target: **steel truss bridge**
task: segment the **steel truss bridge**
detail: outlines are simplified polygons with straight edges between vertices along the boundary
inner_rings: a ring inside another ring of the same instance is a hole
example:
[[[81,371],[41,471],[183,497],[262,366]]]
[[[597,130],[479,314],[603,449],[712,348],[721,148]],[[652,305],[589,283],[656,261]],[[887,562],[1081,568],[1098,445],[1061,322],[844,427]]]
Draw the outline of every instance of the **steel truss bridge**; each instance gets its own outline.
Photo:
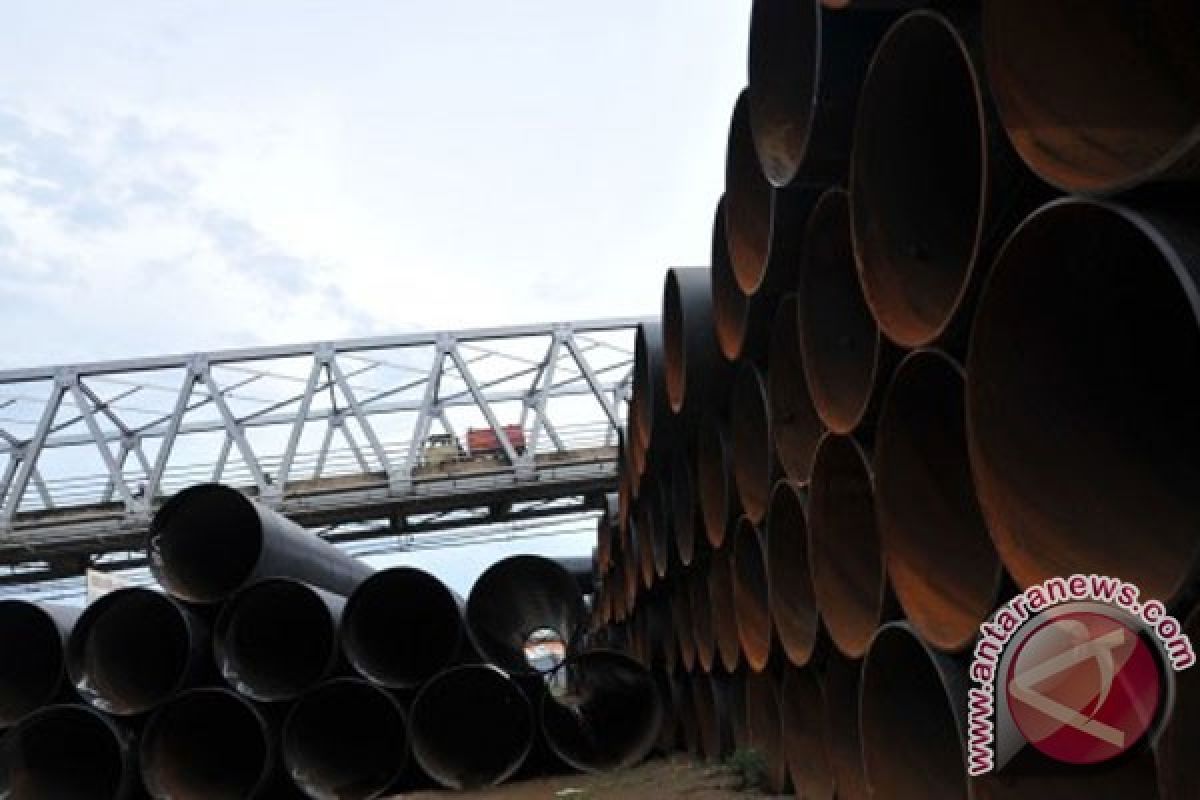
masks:
[[[0,371],[0,549],[1,583],[80,574],[87,566],[115,569],[139,563],[144,533],[156,507],[175,491],[199,481],[218,481],[237,486],[335,542],[417,534],[488,522],[529,520],[598,508],[616,483],[616,436],[626,412],[632,369],[633,330],[641,319],[626,318],[367,338]],[[467,446],[490,431],[490,450]]]

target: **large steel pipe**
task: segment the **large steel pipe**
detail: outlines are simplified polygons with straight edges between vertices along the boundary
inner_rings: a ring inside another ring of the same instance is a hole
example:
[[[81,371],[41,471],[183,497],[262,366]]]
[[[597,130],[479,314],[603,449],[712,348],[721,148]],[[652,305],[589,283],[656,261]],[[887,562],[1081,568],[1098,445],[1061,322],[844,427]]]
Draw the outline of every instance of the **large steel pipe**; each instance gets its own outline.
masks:
[[[434,575],[414,567],[397,566],[376,573],[360,585],[347,601],[342,615],[341,644],[348,661],[360,675],[375,683],[394,689],[415,688],[470,650],[463,618],[463,601]],[[616,592],[623,592],[623,586],[616,586]]]
[[[543,696],[540,709],[542,730],[553,753],[573,768],[585,772],[598,772],[625,768],[640,762],[651,752],[658,737],[663,715],[662,704],[652,674],[625,655],[612,651],[596,650],[573,656],[560,667],[564,674],[561,694],[547,693]]]
[[[691,445],[692,435],[681,438],[674,450],[670,486],[670,517],[674,534],[675,551],[682,566],[690,567],[696,556],[697,533],[704,537],[702,516],[698,511],[698,501],[696,495],[695,462],[694,449]]]
[[[204,604],[221,602],[238,589],[257,578],[285,576],[293,578],[344,596],[371,573],[371,568],[276,512],[229,487],[218,484],[198,484],[176,494],[155,514],[146,540],[150,569],[159,584],[177,599]]]
[[[765,276],[770,243],[772,188],[763,172],[755,148],[750,119],[750,94],[747,88],[741,92],[734,107],[728,132],[725,173],[724,217],[725,237],[734,278],[743,295],[752,295],[759,287]]]
[[[110,719],[99,712],[80,705],[53,705],[38,709],[25,717],[0,740],[0,796],[14,800],[121,800],[138,796],[139,781],[129,735]]]
[[[713,552],[708,565],[708,589],[713,627],[718,656],[725,671],[732,672],[738,667],[741,655],[734,595],[734,587],[732,559],[732,546]]]
[[[408,748],[406,716],[397,701],[385,690],[356,679],[338,679],[323,684],[307,693],[294,704],[283,725],[280,746],[285,767],[293,782],[313,799],[364,800],[379,797],[399,782],[407,760]]]
[[[703,672],[712,672],[716,658],[716,637],[713,618],[713,603],[710,597],[709,578],[706,570],[694,569],[683,577],[688,587],[690,602],[692,633],[694,639],[696,663]]]
[[[497,785],[511,776],[521,767],[533,747],[535,723],[529,701],[520,687],[501,670],[491,665],[464,665],[447,670],[430,680],[417,695],[410,712],[409,735],[412,755],[427,775],[446,788],[461,790]]]
[[[767,401],[766,384],[761,372],[751,363],[743,362],[738,369],[732,388],[730,422],[732,461],[732,470],[740,504],[745,515],[756,525],[760,524],[766,515],[775,460],[770,414]]]
[[[964,665],[930,649],[907,623],[899,622],[883,626],[873,639],[863,667],[860,708],[864,767],[873,798],[905,800],[969,797],[965,758],[966,750],[967,677]]]
[[[762,170],[773,185],[780,187],[793,183],[803,165],[803,178],[828,183],[843,182],[848,167],[850,142],[859,90],[874,48],[893,16],[879,13],[833,14],[822,9],[819,0],[754,0],[749,39],[749,98],[751,126]]]
[[[768,579],[763,546],[759,531],[748,518],[742,518],[738,525],[732,544],[733,590],[737,631],[742,653],[750,669],[757,672],[765,668],[770,657],[772,641],[772,628],[769,608]]]
[[[808,523],[813,585],[819,612],[836,647],[850,658],[859,658],[864,654],[873,632],[883,619],[887,594],[887,582],[881,553],[873,486],[866,455],[853,438],[830,433],[823,439],[817,454],[810,491]]]
[[[943,651],[957,652],[969,646],[999,599],[1003,572],[975,497],[966,444],[963,371],[952,359],[937,351],[916,351],[902,362],[888,390],[877,429],[874,462],[877,517],[886,573],[907,617],[927,641]]]
[[[709,415],[697,430],[695,457],[696,488],[707,539],[712,548],[717,549],[723,545],[730,523],[737,518],[739,510],[733,475],[731,436],[725,422],[714,415]]]
[[[808,530],[804,507],[805,497],[801,488],[786,480],[780,480],[775,487],[766,524],[767,551],[766,558],[770,614],[784,652],[792,665],[803,666],[809,662],[815,650],[820,628],[816,599],[811,576],[811,567],[808,550]]]
[[[706,674],[697,672],[691,676],[690,684],[697,723],[700,755],[708,762],[720,762],[733,751],[733,744],[729,697],[730,686],[728,678],[716,672]]]
[[[644,488],[635,504],[630,525],[633,533],[636,551],[636,574],[639,587],[649,590],[654,585],[656,576],[655,541],[655,529],[654,514],[649,497],[653,494],[657,494],[657,490]],[[647,472],[643,477],[643,483],[649,485],[655,481],[654,472]]]
[[[726,197],[722,196],[717,205],[714,217],[711,248],[712,265],[710,278],[712,297],[713,326],[719,349],[725,360],[731,363],[738,359],[744,347],[750,322],[749,316],[750,304],[749,297],[738,285],[729,251],[725,227]],[[720,400],[719,393],[715,399]]]
[[[765,768],[764,785],[772,794],[779,794],[784,791],[788,776],[787,755],[784,745],[779,687],[774,676],[769,673],[750,672],[745,675],[743,687],[748,745],[762,757]]]
[[[1200,34],[1200,7],[1190,0],[1157,0],[1153,3],[1094,0],[1084,9],[1070,0],[984,0],[983,5],[983,37],[988,79],[1002,120],[1019,154],[1044,180],[1068,192],[1111,193],[1129,189],[1146,182],[1191,180],[1200,174],[1200,71],[1195,58],[1197,38]]]
[[[1032,187],[1002,134],[989,128],[989,111],[968,43],[943,15],[919,10],[904,17],[890,29],[879,46],[863,86],[856,125],[850,186],[853,239],[865,296],[885,335],[904,347],[925,346],[942,337],[957,348],[965,336],[968,310],[974,291],[996,248],[1026,208]]]
[[[208,627],[199,617],[168,596],[146,588],[124,588],[104,595],[87,607],[70,634],[67,649],[67,668],[71,681],[86,702],[103,711],[120,716],[137,715],[149,711],[212,672],[212,656]]]
[[[140,764],[143,780],[150,795],[161,800],[241,800],[245,798],[274,798],[278,789],[272,729],[253,704],[231,691],[217,688],[201,688],[184,692],[158,710],[148,721],[140,741]]]
[[[80,613],[77,608],[13,599],[0,600],[0,642],[6,643],[4,654],[0,661],[0,728],[8,728],[39,707],[50,704],[70,694],[66,684],[66,641]]]
[[[538,642],[557,638],[565,648],[570,646],[586,621],[586,610],[576,582],[568,572],[552,560],[532,555],[518,555],[501,560],[487,569],[476,581],[469,595],[466,612],[468,630],[477,651],[491,662],[513,674],[530,674],[547,671],[544,667],[535,663],[530,654],[538,649]]]
[[[345,598],[325,592],[298,581],[285,578],[267,578],[245,586],[232,596],[224,606],[213,628],[213,648],[218,670],[229,684],[242,694],[261,702],[280,702],[294,699],[329,676],[340,663],[338,629]]]
[[[805,378],[800,343],[796,321],[799,310],[796,295],[792,293],[781,300],[774,319],[768,357],[767,384],[768,409],[776,454],[784,473],[792,480],[802,485],[808,483],[817,446],[826,429],[817,412]]]
[[[691,601],[692,596],[685,576],[681,575],[671,584],[670,603],[670,612],[671,622],[678,647],[680,662],[685,671],[691,672],[696,664],[696,646]]]
[[[809,219],[799,285],[797,313],[803,370],[814,408],[827,428],[838,433],[850,433],[864,423],[871,425],[883,389],[897,361],[895,348],[885,340],[865,300],[854,256],[851,235],[849,195],[837,187],[824,193]]]
[[[859,707],[862,670],[862,660],[848,660],[835,650],[830,652],[825,666],[824,685],[824,724],[838,800],[870,800],[871,796],[863,769],[862,746]]]
[[[663,327],[658,320],[647,320],[638,325],[635,336],[630,415],[636,422],[636,430],[640,438],[640,451],[635,448],[642,461],[642,473],[648,468],[647,462],[650,450],[669,440],[672,417],[666,389],[666,367],[664,355]]]
[[[664,350],[665,385],[671,410],[693,420],[698,419],[706,409],[719,405],[713,398],[714,391],[719,392],[727,376],[728,366],[719,349],[714,326],[712,270],[704,267],[668,269],[664,289],[662,315]]]
[[[827,710],[824,692],[813,668],[798,668],[790,665],[785,671],[781,689],[780,711],[782,718],[783,744],[789,774],[796,796],[810,800],[833,800],[835,793],[835,776],[830,757],[825,721]],[[843,715],[855,715],[855,706],[836,708],[836,713]]]
[[[1172,600],[1184,590],[1200,561],[1200,455],[1200,373],[1186,365],[1200,362],[1199,292],[1200,240],[1192,226],[1117,206],[1067,199],[1048,205],[1030,217],[1007,243],[981,299],[967,369],[967,413],[969,452],[979,500],[1001,558],[1017,583],[1024,587],[1053,575],[1091,572],[1122,577],[1138,585],[1144,596]]]

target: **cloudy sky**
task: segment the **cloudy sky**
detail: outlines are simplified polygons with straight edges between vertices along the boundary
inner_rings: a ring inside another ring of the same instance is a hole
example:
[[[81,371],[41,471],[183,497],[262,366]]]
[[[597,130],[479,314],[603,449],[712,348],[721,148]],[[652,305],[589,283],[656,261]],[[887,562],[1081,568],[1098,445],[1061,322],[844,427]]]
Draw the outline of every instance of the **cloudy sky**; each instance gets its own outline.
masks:
[[[712,208],[721,190],[725,131],[732,103],[743,82],[748,0],[616,0],[602,4],[540,0],[506,2],[385,0],[208,2],[15,0],[6,4],[0,35],[0,341],[0,368],[429,329],[655,313],[667,265],[708,263]],[[578,553],[585,536],[417,557],[460,587],[497,555],[517,550]]]
[[[94,3],[20,0],[7,4],[0,39],[0,310],[0,367],[423,329],[648,313],[659,308],[662,271],[669,264],[707,263],[712,208],[721,189],[725,127],[733,100],[743,81],[748,3],[719,0],[621,0],[600,4],[547,0],[418,2],[414,0]]]

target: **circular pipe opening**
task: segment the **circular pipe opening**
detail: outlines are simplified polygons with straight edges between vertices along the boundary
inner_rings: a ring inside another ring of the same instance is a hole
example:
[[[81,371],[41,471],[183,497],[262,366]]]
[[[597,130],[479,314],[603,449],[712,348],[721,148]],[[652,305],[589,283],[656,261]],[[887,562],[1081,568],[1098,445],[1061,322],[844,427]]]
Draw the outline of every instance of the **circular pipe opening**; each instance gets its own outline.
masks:
[[[744,295],[749,296],[759,287],[765,275],[770,238],[772,188],[763,173],[754,144],[750,123],[749,93],[744,89],[737,99],[731,119],[727,141],[725,183],[725,234],[731,266],[736,283]]]
[[[871,477],[864,452],[852,438],[829,433],[821,442],[815,461],[809,501],[809,555],[811,560],[813,585],[819,611],[836,646],[848,657],[861,658],[882,617],[886,580],[880,547]]]
[[[285,578],[272,578],[256,582],[239,591],[226,603],[214,627],[213,647],[218,668],[225,680],[237,691],[260,702],[275,702],[293,699],[325,678],[334,668],[338,660],[337,617],[330,604],[340,612],[343,599],[322,592],[298,581]]]
[[[690,566],[695,558],[697,529],[700,525],[696,507],[697,503],[694,491],[693,462],[692,448],[682,441],[674,450],[670,485],[671,515],[675,540],[675,547],[681,566]]]
[[[739,369],[732,388],[731,415],[732,470],[740,504],[746,515],[756,525],[761,523],[766,513],[770,490],[771,470],[774,452],[765,383],[760,372],[750,363],[744,362]]]
[[[783,742],[783,733],[779,691],[774,678],[768,673],[751,673],[745,676],[743,686],[748,743],[763,759],[766,768],[765,785],[774,794],[783,793],[787,780],[787,760]]]
[[[713,549],[720,548],[726,537],[727,529],[736,512],[730,453],[729,437],[720,420],[710,415],[698,428],[696,444],[696,482],[701,513],[707,538]]]
[[[150,589],[130,588],[113,591],[93,602],[82,614],[68,640],[67,663],[70,679],[84,700],[101,711],[123,716],[145,713],[165,701],[182,688],[189,676],[193,661],[193,632],[187,614],[166,596]]]
[[[737,669],[741,657],[735,606],[731,557],[731,547],[727,549],[714,551],[709,563],[708,584],[712,620],[718,655],[725,670],[731,672]]]
[[[31,713],[10,730],[0,744],[0,793],[15,800],[33,800],[37,798],[70,798],[74,800],[115,800],[124,796],[129,787],[129,761],[122,737],[113,723],[99,713],[80,706],[57,705],[42,708]]]
[[[1188,366],[1200,362],[1196,285],[1183,258],[1195,250],[1194,239],[1176,246],[1167,235],[1173,229],[1118,207],[1065,199],[1033,214],[1006,244],[983,295],[972,335],[967,387],[968,447],[979,500],[1001,558],[1017,583],[1024,587],[1053,575],[1091,572],[1120,576],[1137,584],[1145,595],[1170,601],[1191,578],[1200,552],[1200,494],[1200,418],[1194,413],[1200,400],[1200,373]]]
[[[773,494],[766,527],[768,588],[771,616],[783,649],[790,662],[798,666],[806,665],[812,657],[820,628],[808,549],[808,532],[802,490],[784,479],[777,483]]]
[[[932,654],[904,623],[884,626],[874,638],[864,663],[861,694],[862,753],[868,785],[875,788],[875,796],[890,798],[969,797],[966,770],[954,703]],[[896,742],[904,742],[910,745],[899,749]]]
[[[469,595],[466,610],[467,628],[478,652],[488,660],[510,673],[519,675],[539,672],[526,661],[525,648],[529,635],[536,630],[550,629],[564,642],[570,642],[586,622],[586,612],[578,584],[568,571],[552,560],[533,555],[519,555],[504,559],[491,566],[478,578]]]
[[[306,694],[294,705],[285,722],[282,733],[282,749],[285,766],[294,783],[311,797],[344,800],[367,800],[378,797],[398,781],[406,761],[408,747],[405,715],[395,700],[384,690],[354,679],[339,679],[325,684]]]
[[[149,566],[157,582],[173,596],[195,603],[213,603],[221,601],[238,588],[251,576],[260,556],[263,543],[261,520],[251,501],[237,490],[218,484],[201,484],[184,489],[169,499],[154,517],[148,537]]]
[[[730,257],[725,228],[725,198],[723,195],[717,206],[713,229],[711,253],[712,266],[711,285],[714,330],[719,348],[727,362],[734,362],[741,355],[749,323],[749,299],[738,285]]]
[[[862,422],[880,381],[882,343],[879,330],[863,295],[851,242],[849,197],[843,189],[831,189],[822,195],[810,217],[805,236],[804,264],[801,273],[799,320],[803,370],[815,409],[826,426],[838,433],[850,433]]]
[[[804,158],[817,108],[817,85],[820,74],[821,36],[820,6],[816,0],[755,0],[752,10],[749,40],[749,114],[757,153],[766,177],[776,186],[786,186],[794,179]]]
[[[1200,69],[1194,56],[1200,26],[1200,9],[1190,0],[1132,3],[1109,0],[1089,3],[1086,15],[1068,0],[993,0],[983,2],[983,47],[992,94],[1009,137],[1024,160],[1041,178],[1067,192],[1114,193],[1146,181],[1172,176],[1180,160],[1200,143]]]
[[[375,573],[356,589],[347,602],[342,616],[342,647],[351,665],[365,678],[389,688],[414,688],[450,664],[460,653],[465,636],[460,599],[437,578],[419,568],[400,566]],[[602,530],[607,534],[611,529],[602,521]]]
[[[894,25],[881,41],[862,89],[854,138],[851,177],[851,213],[854,244],[865,296],[883,332],[906,348],[926,345],[938,337],[951,322],[973,275],[981,236],[986,182],[982,100],[971,59],[955,28],[939,14],[913,11]]]
[[[418,694],[411,709],[409,736],[413,755],[425,773],[447,789],[463,790],[497,785],[513,775],[525,761],[532,747],[534,734],[534,721],[529,702],[519,686],[499,669],[488,665],[466,665],[444,671],[427,683]]]
[[[622,654],[610,651],[593,651],[573,657],[559,668],[565,672],[566,695],[556,699],[547,694],[543,695],[541,706],[542,729],[551,750],[571,767],[584,772],[598,772],[626,768],[643,760],[654,747],[663,718],[663,710],[653,678],[647,670]]]
[[[835,776],[830,759],[824,722],[827,712],[824,694],[813,669],[790,667],[785,672],[781,693],[781,710],[784,744],[788,769],[796,796],[815,800],[833,800],[835,793]],[[838,708],[837,713],[852,715],[854,706]]]
[[[773,323],[768,357],[767,384],[768,409],[776,452],[783,470],[790,479],[805,486],[810,480],[813,460],[817,446],[824,432],[824,426],[816,410],[805,378],[798,333],[798,306],[795,294],[789,294],[780,301]]]
[[[0,600],[0,642],[19,643],[19,647],[9,647],[0,661],[0,728],[6,728],[16,724],[22,717],[54,699],[62,686],[65,670],[64,636],[51,613],[34,603],[20,600]]]
[[[157,798],[191,798],[209,800],[236,800],[256,796],[269,782],[273,769],[270,735],[263,719],[250,703],[229,690],[206,688],[185,692],[160,709],[148,722],[141,741],[140,760],[143,779],[151,795]]]
[[[692,631],[695,640],[696,660],[701,670],[708,673],[713,669],[716,653],[716,641],[713,618],[713,605],[709,597],[709,584],[707,575],[699,570],[695,570],[687,575],[686,580],[690,594],[690,605],[692,620]]]
[[[964,378],[961,367],[937,351],[919,351],[903,360],[887,392],[877,430],[874,463],[877,512],[886,572],[907,617],[932,646],[955,653],[969,646],[999,597],[1002,569],[978,506],[968,458],[965,429]]]
[[[696,663],[696,643],[694,635],[694,625],[690,590],[686,581],[681,579],[673,583],[669,601],[671,621],[677,640],[680,661],[685,671],[692,672]]]
[[[824,723],[832,768],[835,776],[836,797],[851,800],[871,800],[863,770],[860,720],[858,712],[861,682],[862,660],[850,661],[833,649],[826,663],[824,677],[825,709]],[[846,713],[846,709],[855,709],[853,713]]]
[[[770,656],[772,633],[769,609],[768,580],[762,544],[758,531],[748,519],[742,518],[738,525],[733,544],[733,591],[737,632],[742,652],[750,668],[756,672],[765,669]]]

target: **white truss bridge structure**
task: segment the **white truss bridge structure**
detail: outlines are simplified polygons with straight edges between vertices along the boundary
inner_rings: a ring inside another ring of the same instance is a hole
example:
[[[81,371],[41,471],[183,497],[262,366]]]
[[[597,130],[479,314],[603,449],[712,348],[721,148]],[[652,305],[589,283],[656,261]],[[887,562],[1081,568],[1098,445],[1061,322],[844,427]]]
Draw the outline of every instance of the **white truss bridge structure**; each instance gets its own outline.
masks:
[[[334,541],[417,534],[475,524],[539,518],[600,508],[606,493],[616,489],[616,438],[626,413],[631,378],[634,329],[641,319],[622,318],[365,338],[0,371],[0,565],[9,569],[0,582],[75,574],[92,565],[136,562],[152,512],[172,493],[197,482],[216,481],[234,485]]]

